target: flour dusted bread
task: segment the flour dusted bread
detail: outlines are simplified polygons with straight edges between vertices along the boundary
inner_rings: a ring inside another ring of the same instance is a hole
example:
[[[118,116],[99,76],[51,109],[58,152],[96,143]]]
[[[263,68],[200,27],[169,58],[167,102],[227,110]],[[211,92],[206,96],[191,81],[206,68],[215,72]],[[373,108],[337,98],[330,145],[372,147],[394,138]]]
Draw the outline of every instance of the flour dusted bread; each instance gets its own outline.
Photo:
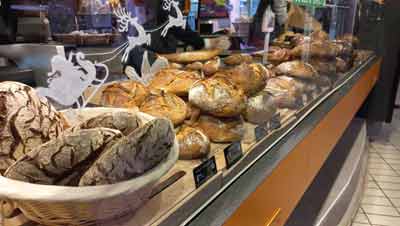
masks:
[[[202,62],[192,62],[194,63],[187,64],[185,67],[186,70],[193,71],[201,71],[203,67],[204,66]]]
[[[205,76],[211,76],[215,74],[219,69],[221,65],[221,61],[219,57],[215,57],[217,58],[208,61],[203,65],[202,69]]]
[[[109,85],[103,90],[100,104],[104,106],[112,107],[131,108],[140,106],[149,94],[149,92],[145,86],[139,82],[130,80],[127,81],[117,82]]]
[[[189,99],[190,103],[199,108],[204,112],[205,112],[218,117],[230,117],[240,115],[245,108],[246,97],[242,89],[233,84],[225,75],[220,76],[216,75],[212,77],[198,82],[193,85],[189,92]]]
[[[179,97],[171,93],[166,92],[162,90],[160,91],[152,91],[151,95],[148,97],[140,107],[140,110],[145,113],[149,114],[155,117],[163,117],[171,120],[175,126],[181,124],[186,118],[188,114],[187,104]]]
[[[318,74],[316,70],[309,64],[303,62],[299,60],[294,60],[296,61],[291,61],[282,63],[276,67],[275,66],[275,71],[277,75],[284,75],[293,77],[297,78],[308,79],[312,79],[318,76]]]
[[[40,184],[54,185],[59,183],[66,184],[83,174],[85,167],[90,166],[102,152],[110,146],[106,145],[114,142],[123,136],[119,131],[103,128],[96,128],[98,129],[81,130],[70,133],[66,133],[48,142],[37,147],[30,152],[23,156],[6,171],[5,176],[12,179],[33,183]],[[67,177],[70,181],[66,181]]]
[[[224,63],[227,65],[232,65],[230,66],[239,65],[243,63],[252,63],[253,61],[253,57],[251,55],[247,54],[234,54],[230,56],[229,56],[224,59]]]
[[[204,133],[202,130],[187,125],[183,125],[178,131],[176,136],[178,141],[179,147],[179,159],[184,160],[191,160],[198,159],[206,157],[209,153],[210,149],[210,141],[208,137]]]
[[[275,48],[277,47],[273,48],[268,52],[268,61],[275,65],[279,64],[286,61],[289,61],[291,57],[290,52],[290,50],[283,48]]]
[[[264,88],[266,83],[268,72],[266,68],[260,64],[242,64],[232,69],[216,74],[216,75],[221,76],[225,76],[232,82],[239,87],[244,91],[246,95],[250,96],[258,92]]]
[[[157,89],[164,90],[179,96],[187,96],[189,90],[193,85],[197,81],[201,78],[199,74],[195,72],[190,71],[186,71],[174,69],[164,69],[157,73],[150,83],[149,86],[150,89]]]
[[[193,125],[197,128],[201,129],[212,142],[221,143],[227,143],[232,142],[239,141],[243,138],[245,130],[244,129],[244,122],[241,117],[223,118],[217,118],[212,116],[206,115],[201,115],[197,122]]]
[[[269,93],[265,91],[262,91],[256,95],[248,99],[248,100],[244,114],[243,114],[246,121],[256,124],[263,124],[270,121],[277,112],[277,107],[274,100],[273,96]]]
[[[141,119],[134,113],[125,111],[116,111],[112,112],[105,113],[100,115],[89,119],[84,122],[73,127],[69,130],[74,131],[84,129],[91,129],[101,127],[105,128],[114,129],[122,132],[122,134],[127,135],[134,131],[136,129],[140,127],[143,123]]]
[[[0,174],[4,173],[6,169],[18,159],[27,153],[32,149],[60,135],[66,125],[62,117],[50,104],[46,99],[38,97],[33,88],[17,82],[2,82],[0,85]]]
[[[166,58],[171,62],[180,63],[190,63],[198,61],[206,61],[211,59],[219,55],[223,50],[219,49],[213,49],[211,50],[202,50],[178,53],[167,54],[161,55]]]
[[[80,186],[85,186],[111,184],[134,178],[151,169],[167,157],[174,143],[175,135],[171,123],[165,119],[154,119],[127,136],[122,138],[110,148],[106,150],[86,172],[82,177],[79,183]]]
[[[337,49],[335,45],[332,42],[324,40],[326,41],[306,41],[297,46],[291,50],[291,55],[294,57],[300,58],[304,53],[309,53],[310,57],[321,58],[330,59],[336,57],[337,53]]]

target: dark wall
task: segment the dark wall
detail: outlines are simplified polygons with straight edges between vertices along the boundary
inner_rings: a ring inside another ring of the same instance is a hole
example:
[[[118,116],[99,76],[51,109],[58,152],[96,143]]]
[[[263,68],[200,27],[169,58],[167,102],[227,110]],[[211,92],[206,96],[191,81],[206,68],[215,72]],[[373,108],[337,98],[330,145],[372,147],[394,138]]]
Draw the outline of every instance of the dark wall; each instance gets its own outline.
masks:
[[[384,10],[384,21],[375,21],[375,24],[367,18],[361,18],[365,21],[360,22],[359,34],[363,47],[372,47],[377,53],[383,57],[383,59],[380,78],[361,111],[360,114],[372,121],[390,122],[392,118],[396,94],[399,81],[399,70],[400,60],[399,56],[400,50],[400,1],[396,0],[386,0]]]

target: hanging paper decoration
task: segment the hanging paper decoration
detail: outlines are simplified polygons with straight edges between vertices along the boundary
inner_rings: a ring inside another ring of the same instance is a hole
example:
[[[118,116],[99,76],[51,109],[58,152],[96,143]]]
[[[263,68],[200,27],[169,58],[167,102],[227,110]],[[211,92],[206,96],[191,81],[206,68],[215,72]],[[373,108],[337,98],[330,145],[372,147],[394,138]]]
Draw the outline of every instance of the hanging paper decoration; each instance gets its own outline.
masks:
[[[164,28],[161,34],[164,38],[166,36],[170,28],[175,27],[182,27],[184,30],[186,27],[186,20],[185,20],[181,11],[179,7],[179,3],[178,1],[170,0],[164,0],[163,3],[163,9],[168,11],[171,12],[171,10],[173,7],[176,13],[177,17],[172,17],[174,16],[169,15],[169,19],[167,24]]]
[[[132,17],[130,12],[129,12],[124,8],[120,8],[116,10],[115,15],[117,15],[119,19],[118,18],[119,30],[121,32],[128,32],[130,27],[131,26],[136,29],[136,30],[138,34],[137,36],[129,36],[127,37],[129,45],[128,46],[125,50],[125,51],[122,57],[122,62],[127,62],[129,56],[129,52],[134,48],[137,46],[140,46],[144,44],[150,45],[151,43],[151,35],[147,33],[143,27],[143,26],[138,23],[138,19],[136,17]]]
[[[39,87],[37,90],[39,94],[44,97],[48,97],[62,105],[67,106],[73,106],[75,103],[78,108],[84,108],[90,100],[107,79],[109,75],[109,69],[104,63],[111,61],[124,51],[121,62],[126,63],[128,59],[130,51],[137,46],[147,45],[151,44],[151,33],[163,29],[161,33],[162,37],[166,36],[169,30],[173,27],[182,27],[184,30],[187,24],[179,7],[179,2],[174,0],[163,0],[163,9],[167,11],[171,14],[172,9],[175,11],[176,17],[169,15],[167,22],[160,26],[150,31],[146,31],[142,25],[138,23],[138,18],[134,17],[124,8],[118,8],[113,12],[118,18],[118,31],[122,33],[129,33],[130,29],[136,29],[137,36],[127,35],[127,42],[111,52],[103,53],[87,54],[91,56],[106,55],[112,54],[114,55],[98,64],[85,59],[85,54],[80,52],[75,54],[70,54],[68,59],[62,55],[57,55],[52,58],[51,63],[52,70],[48,75],[48,87]],[[136,78],[146,84],[155,73],[163,68],[168,66],[168,61],[164,58],[157,58],[154,63],[150,65],[147,51],[145,51],[141,68],[141,73],[143,77],[141,79],[136,73],[132,73],[131,79]],[[105,74],[102,78],[98,78],[97,72],[97,68],[104,68]],[[85,100],[83,94],[90,86],[93,90]],[[72,60],[75,56],[75,61]]]
[[[76,104],[78,108],[84,108],[97,91],[104,83],[108,77],[109,73],[108,67],[106,65],[99,63],[93,64],[90,60],[85,60],[85,55],[80,52],[75,54],[70,54],[68,59],[61,55],[57,55],[52,58],[51,63],[52,71],[48,75],[48,88],[40,87],[37,90],[38,94],[44,97],[48,97],[65,106],[71,106]],[[83,94],[88,87],[92,87],[95,89],[86,100],[83,96]],[[106,74],[101,77],[103,78],[98,78],[96,67],[104,68]],[[76,64],[74,64],[73,59],[75,55]]]

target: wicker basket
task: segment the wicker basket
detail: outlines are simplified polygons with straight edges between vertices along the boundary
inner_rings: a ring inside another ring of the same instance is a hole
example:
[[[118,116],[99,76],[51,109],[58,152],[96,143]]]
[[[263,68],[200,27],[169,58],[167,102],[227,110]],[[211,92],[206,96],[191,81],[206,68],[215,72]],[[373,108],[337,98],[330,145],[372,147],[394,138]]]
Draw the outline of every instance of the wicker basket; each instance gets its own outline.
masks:
[[[120,183],[109,185],[81,187],[74,187],[39,185],[13,180],[0,176],[0,198],[14,203],[29,219],[44,225],[92,225],[101,222],[117,218],[134,212],[148,200],[154,184],[173,167],[178,158],[178,145],[176,140],[168,157],[161,163],[141,176]],[[98,115],[105,112],[114,111],[128,111],[124,109],[100,108],[89,108],[82,110],[70,110],[64,113],[68,121],[75,123],[90,117]],[[150,121],[153,117],[143,113],[136,113],[145,121]]]

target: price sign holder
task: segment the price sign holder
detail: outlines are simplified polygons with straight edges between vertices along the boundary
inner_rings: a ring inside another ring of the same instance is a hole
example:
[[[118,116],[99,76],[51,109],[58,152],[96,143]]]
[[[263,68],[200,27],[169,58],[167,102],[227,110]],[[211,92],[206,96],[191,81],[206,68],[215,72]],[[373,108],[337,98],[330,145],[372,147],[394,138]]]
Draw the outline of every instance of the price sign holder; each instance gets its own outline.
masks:
[[[196,188],[200,187],[204,183],[218,173],[217,172],[216,160],[214,156],[209,159],[205,161],[201,164],[195,168],[193,170],[193,174],[196,186]]]
[[[241,143],[240,141],[233,143],[224,149],[224,153],[226,164],[228,169],[240,160],[243,156],[243,152],[242,148]]]

